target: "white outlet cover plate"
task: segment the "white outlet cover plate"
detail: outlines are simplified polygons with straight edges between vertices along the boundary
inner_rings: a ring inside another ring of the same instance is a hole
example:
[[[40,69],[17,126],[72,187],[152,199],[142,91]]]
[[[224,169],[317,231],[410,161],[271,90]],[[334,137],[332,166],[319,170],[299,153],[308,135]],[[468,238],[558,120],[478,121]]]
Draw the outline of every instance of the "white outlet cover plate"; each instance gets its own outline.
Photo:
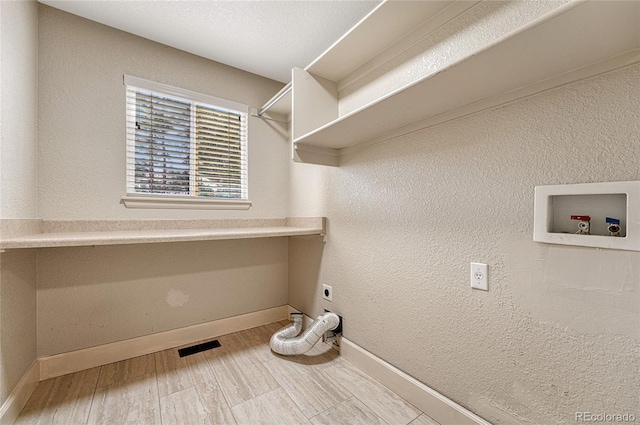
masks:
[[[470,274],[471,287],[474,289],[478,289],[488,291],[488,265],[481,263],[476,263],[472,262],[470,269],[471,273]]]
[[[332,302],[332,287],[329,285],[323,284],[322,287],[322,294],[324,299],[328,301]],[[326,293],[328,290],[328,295],[326,295]]]

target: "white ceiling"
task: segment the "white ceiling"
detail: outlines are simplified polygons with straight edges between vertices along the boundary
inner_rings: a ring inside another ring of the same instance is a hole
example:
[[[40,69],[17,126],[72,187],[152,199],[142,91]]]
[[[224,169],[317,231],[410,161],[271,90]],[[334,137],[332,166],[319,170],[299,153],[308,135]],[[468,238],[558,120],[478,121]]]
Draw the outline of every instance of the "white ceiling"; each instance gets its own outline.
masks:
[[[324,51],[378,4],[378,0],[339,1],[319,0],[276,1],[262,0],[228,0],[224,1],[196,0],[38,0],[42,3],[133,34],[247,71],[283,82],[289,82],[292,67],[303,68]]]

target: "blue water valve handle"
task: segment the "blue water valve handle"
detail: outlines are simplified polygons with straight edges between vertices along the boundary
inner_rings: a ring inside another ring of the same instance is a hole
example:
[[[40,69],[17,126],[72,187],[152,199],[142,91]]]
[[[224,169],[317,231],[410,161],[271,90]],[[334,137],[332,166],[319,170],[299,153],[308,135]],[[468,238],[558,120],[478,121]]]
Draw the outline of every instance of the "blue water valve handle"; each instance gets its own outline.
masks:
[[[621,236],[620,233],[620,220],[615,218],[607,217],[606,216],[605,220],[608,225],[607,227],[609,234],[609,236],[613,236],[617,237]]]

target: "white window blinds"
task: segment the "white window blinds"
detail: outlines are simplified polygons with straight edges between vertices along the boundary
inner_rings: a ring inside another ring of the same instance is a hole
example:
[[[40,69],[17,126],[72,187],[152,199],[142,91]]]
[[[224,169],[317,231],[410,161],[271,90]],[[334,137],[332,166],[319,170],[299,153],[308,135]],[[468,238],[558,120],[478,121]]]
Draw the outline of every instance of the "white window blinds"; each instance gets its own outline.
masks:
[[[125,76],[127,99],[127,193],[131,195],[151,195],[173,197],[187,197],[247,200],[247,107],[224,100],[132,77]]]

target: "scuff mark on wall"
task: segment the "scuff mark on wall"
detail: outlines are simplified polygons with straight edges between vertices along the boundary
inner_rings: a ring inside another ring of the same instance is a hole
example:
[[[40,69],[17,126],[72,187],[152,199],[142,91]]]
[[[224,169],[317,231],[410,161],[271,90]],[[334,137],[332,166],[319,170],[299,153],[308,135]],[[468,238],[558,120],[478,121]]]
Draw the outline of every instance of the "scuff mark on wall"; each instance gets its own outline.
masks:
[[[551,245],[548,250],[545,278],[558,287],[562,288],[607,293],[622,294],[626,287],[628,291],[635,292],[634,285],[636,275],[632,269],[637,263],[638,253],[604,249],[582,248],[570,248]]]
[[[169,306],[174,307],[179,307],[185,305],[189,300],[189,295],[179,290],[170,289],[167,295],[166,301]]]
[[[555,323],[558,328],[566,327],[590,334],[609,333],[628,336],[639,341],[637,322],[640,311],[640,253],[614,250],[549,245],[532,242],[528,236],[511,236],[502,237],[507,248],[504,252],[508,279],[518,284],[512,284],[516,302],[523,308],[547,323]]]
[[[483,406],[485,414],[485,419],[495,425],[503,424],[520,425],[532,424],[533,422],[520,417],[514,413],[508,412],[505,408],[496,406],[492,401],[485,397],[479,396],[478,399],[478,403]]]

